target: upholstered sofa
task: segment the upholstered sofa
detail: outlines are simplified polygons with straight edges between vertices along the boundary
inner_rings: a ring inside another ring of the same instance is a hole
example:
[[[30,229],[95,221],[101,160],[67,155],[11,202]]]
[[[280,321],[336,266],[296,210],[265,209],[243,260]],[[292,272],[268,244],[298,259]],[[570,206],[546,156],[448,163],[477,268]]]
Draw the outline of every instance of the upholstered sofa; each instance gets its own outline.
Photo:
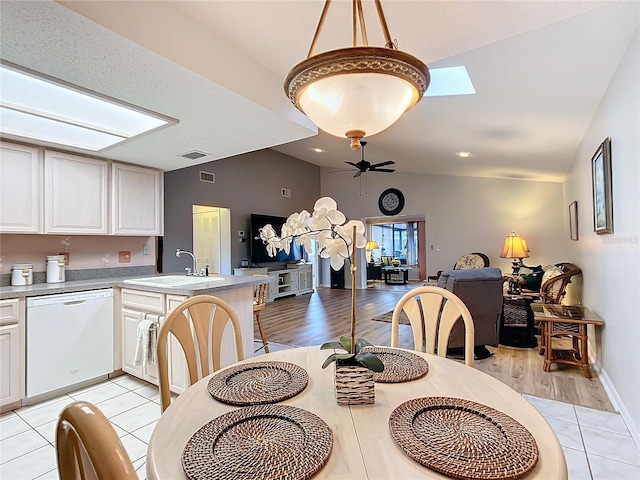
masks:
[[[476,356],[480,358],[486,357],[488,353],[484,345],[498,346],[499,340],[499,322],[502,310],[503,294],[503,277],[499,268],[480,268],[478,269],[450,270],[442,272],[437,285],[454,293],[463,301],[469,310],[474,321]],[[464,328],[462,322],[458,321],[450,335],[449,348],[464,347]]]

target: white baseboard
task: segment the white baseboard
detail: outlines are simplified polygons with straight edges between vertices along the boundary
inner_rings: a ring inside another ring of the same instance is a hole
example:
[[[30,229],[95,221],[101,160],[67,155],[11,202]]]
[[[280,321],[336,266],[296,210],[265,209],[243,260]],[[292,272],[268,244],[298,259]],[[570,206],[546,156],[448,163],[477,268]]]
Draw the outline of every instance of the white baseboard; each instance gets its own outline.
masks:
[[[640,449],[640,431],[637,425],[635,425],[630,415],[618,393],[606,372],[601,366],[600,362],[596,361],[592,366],[593,370],[597,372],[606,393],[614,407],[621,415],[636,445]]]

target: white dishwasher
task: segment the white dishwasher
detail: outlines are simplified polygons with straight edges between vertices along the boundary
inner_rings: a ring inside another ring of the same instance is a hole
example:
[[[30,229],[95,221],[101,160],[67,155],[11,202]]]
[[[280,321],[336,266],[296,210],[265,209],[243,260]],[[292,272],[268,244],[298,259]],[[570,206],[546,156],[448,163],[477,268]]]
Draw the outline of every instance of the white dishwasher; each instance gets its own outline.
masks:
[[[113,372],[113,289],[105,289],[83,292],[27,298],[26,333],[26,397],[30,398],[99,377]]]

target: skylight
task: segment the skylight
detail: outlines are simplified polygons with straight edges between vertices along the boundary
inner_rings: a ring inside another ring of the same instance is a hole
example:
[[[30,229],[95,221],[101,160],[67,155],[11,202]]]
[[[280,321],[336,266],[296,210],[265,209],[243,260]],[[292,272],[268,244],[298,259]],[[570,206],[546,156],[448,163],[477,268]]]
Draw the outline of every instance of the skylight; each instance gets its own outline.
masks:
[[[475,94],[476,92],[466,69],[464,66],[437,68],[430,69],[431,81],[424,96],[443,96],[460,95]]]
[[[0,66],[0,133],[11,135],[94,151],[102,150],[139,135],[178,123],[176,120],[79,87],[74,86],[53,78],[44,76],[4,61]]]

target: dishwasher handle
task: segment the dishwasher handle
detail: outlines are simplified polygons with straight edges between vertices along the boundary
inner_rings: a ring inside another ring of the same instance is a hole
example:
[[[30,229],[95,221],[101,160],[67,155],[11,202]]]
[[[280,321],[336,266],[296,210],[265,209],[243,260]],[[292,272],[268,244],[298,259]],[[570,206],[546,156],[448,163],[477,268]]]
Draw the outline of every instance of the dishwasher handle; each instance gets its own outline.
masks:
[[[63,303],[64,306],[70,306],[81,305],[86,303],[86,300],[78,300],[74,301],[68,301]]]

